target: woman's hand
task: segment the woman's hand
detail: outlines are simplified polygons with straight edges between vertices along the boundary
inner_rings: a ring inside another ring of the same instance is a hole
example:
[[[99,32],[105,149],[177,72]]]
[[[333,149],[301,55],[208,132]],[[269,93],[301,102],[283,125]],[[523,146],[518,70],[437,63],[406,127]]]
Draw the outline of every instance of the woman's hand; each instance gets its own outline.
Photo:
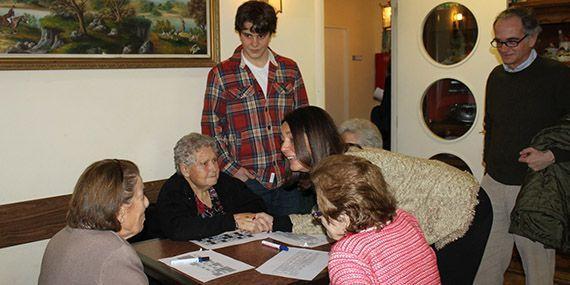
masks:
[[[238,214],[233,214],[236,225],[236,227],[240,230],[241,230],[254,233],[260,232],[261,231],[257,229],[257,225],[254,223],[255,215],[254,213],[242,213]]]
[[[273,226],[273,217],[263,212],[261,212],[255,214],[254,223],[264,232],[268,232],[272,230]]]
[[[241,213],[239,214],[234,214],[234,218],[237,228],[241,230],[249,232],[254,233],[266,232],[271,231],[273,223],[273,217],[265,213],[256,213],[258,214],[250,213]]]

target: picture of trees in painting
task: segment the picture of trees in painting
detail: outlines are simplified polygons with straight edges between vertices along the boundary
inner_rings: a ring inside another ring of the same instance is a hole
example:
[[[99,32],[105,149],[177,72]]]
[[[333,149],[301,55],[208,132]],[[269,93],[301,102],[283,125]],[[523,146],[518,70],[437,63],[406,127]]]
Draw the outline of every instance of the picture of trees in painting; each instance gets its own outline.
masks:
[[[90,55],[103,54],[174,54],[179,55],[183,54],[200,56],[208,54],[208,0],[8,0],[0,0],[0,53],[13,54],[51,54]]]

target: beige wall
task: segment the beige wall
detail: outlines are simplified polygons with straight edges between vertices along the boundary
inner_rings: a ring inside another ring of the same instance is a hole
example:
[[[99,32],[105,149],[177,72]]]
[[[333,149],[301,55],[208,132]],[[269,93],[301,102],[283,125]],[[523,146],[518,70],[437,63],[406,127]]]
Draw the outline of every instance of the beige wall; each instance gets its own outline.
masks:
[[[131,159],[139,165],[144,180],[166,179],[174,170],[170,152],[177,139],[188,132],[200,131],[199,125],[207,68],[187,68],[181,69],[82,70],[68,71],[0,71],[1,100],[0,107],[1,118],[0,123],[0,204],[4,204],[70,193],[77,178],[83,169],[93,161],[110,157]],[[271,45],[276,51],[297,61],[303,74],[311,103],[322,105],[324,89],[323,76],[323,1],[289,0],[284,2],[284,13],[279,15],[278,31]],[[0,284],[36,284],[41,259],[47,240],[34,243],[0,249]],[[221,56],[225,58],[229,57],[239,42],[233,30],[233,20],[236,9],[244,0],[220,0]]]
[[[375,53],[379,52],[381,48],[381,13],[380,0],[355,0],[351,1],[339,0],[325,0],[325,27],[344,28],[348,30],[349,46],[349,54],[351,58],[349,60],[349,117],[354,117],[369,118],[372,107],[378,104],[372,97],[375,82],[374,57]],[[362,56],[362,61],[356,61],[352,60],[352,55]],[[325,69],[325,72],[341,72],[336,70],[331,70]]]

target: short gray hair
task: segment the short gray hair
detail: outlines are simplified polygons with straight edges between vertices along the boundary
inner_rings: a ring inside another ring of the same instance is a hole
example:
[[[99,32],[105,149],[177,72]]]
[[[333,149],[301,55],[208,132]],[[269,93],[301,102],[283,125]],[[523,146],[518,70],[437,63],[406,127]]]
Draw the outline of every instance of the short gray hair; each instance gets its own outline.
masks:
[[[216,143],[214,139],[208,136],[197,133],[190,133],[190,134],[183,136],[176,144],[174,148],[174,160],[175,166],[177,173],[181,174],[180,167],[180,163],[184,164],[188,166],[192,166],[196,161],[196,154],[201,148],[208,147],[212,148],[216,153],[217,151]]]
[[[500,13],[496,18],[493,24],[493,28],[499,20],[502,20],[513,17],[517,17],[521,20],[524,30],[525,34],[534,35],[538,35],[542,30],[541,25],[540,27],[538,20],[534,16],[531,10],[523,8],[508,8]]]
[[[364,119],[358,118],[355,118],[344,121],[339,127],[338,130],[341,135],[346,132],[354,133],[358,138],[358,144],[361,146],[373,147],[378,148],[382,148],[383,143],[382,136],[378,128],[371,121]]]

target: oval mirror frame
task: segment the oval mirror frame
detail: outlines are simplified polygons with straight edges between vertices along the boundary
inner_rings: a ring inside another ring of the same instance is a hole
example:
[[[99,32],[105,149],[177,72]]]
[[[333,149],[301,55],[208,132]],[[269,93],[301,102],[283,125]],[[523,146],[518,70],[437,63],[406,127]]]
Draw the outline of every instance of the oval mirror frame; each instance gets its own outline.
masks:
[[[423,46],[427,54],[436,62],[443,65],[453,65],[461,62],[473,52],[478,38],[478,27],[477,22],[473,14],[468,8],[461,4],[454,2],[445,2],[433,8],[424,20],[422,40],[423,40]]]

